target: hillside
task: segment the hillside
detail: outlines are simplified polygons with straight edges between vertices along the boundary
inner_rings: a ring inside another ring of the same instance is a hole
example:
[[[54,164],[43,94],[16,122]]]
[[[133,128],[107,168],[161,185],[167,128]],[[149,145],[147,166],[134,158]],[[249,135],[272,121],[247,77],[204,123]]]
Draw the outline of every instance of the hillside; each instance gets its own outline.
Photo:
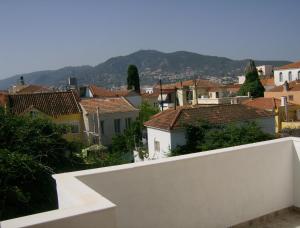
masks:
[[[151,50],[141,50],[125,56],[114,57],[98,65],[94,66],[65,67],[57,70],[40,71],[31,73],[23,74],[26,83],[34,84],[58,86],[65,84],[69,76],[77,77],[79,84],[94,84],[107,87],[120,86],[126,84],[126,72],[128,64],[135,64],[139,68],[141,81],[142,85],[148,84],[149,85],[157,83],[158,79],[162,78],[163,82],[170,82],[182,79],[188,79],[196,77],[211,78],[218,78],[231,77],[241,75],[248,60],[232,60],[228,58],[204,55],[183,51],[179,51],[171,53],[167,53]],[[0,89],[5,89],[16,82],[20,75],[16,75],[5,79],[0,80]],[[264,61],[256,60],[256,65],[268,64],[278,66],[290,63],[287,61]]]

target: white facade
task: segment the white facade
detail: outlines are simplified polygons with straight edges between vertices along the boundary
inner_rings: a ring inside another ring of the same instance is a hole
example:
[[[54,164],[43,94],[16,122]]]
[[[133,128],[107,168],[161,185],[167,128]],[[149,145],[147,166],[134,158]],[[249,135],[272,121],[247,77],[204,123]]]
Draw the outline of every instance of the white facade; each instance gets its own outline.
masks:
[[[276,211],[294,206],[300,208],[300,139],[289,137],[269,141],[221,149],[152,161],[60,174],[54,176],[57,186],[59,209],[51,211],[4,221],[0,223],[1,228],[51,228],[55,227],[70,228],[92,228],[96,227],[115,228],[163,228],[167,227],[178,228],[184,227],[189,228],[199,227],[212,228],[230,227]]]
[[[300,80],[300,68],[295,68],[293,69],[275,70],[274,71],[274,81],[276,86],[278,86],[283,85],[286,80],[288,82],[296,80]]]
[[[85,130],[84,132],[86,136],[88,142],[91,144],[99,143],[99,138],[100,136],[100,141],[102,145],[110,145],[112,142],[112,138],[119,132],[116,132],[115,120],[119,120],[120,126],[120,134],[126,129],[126,119],[130,119],[131,123],[135,121],[138,116],[138,110],[133,111],[129,112],[123,112],[109,113],[99,114],[99,122],[96,113],[87,113],[83,106],[81,106],[83,111],[83,115]],[[99,132],[98,122],[102,125]]]
[[[184,130],[174,131],[166,131],[147,127],[148,146],[149,160],[164,158],[169,156],[170,152],[170,150],[176,148],[177,145],[186,145],[185,132]]]
[[[262,66],[258,66],[256,67],[258,72],[260,76],[269,76],[273,75],[273,71],[274,67],[271,65],[260,65]]]
[[[184,129],[167,131],[168,130],[156,129],[149,127],[147,127],[148,142],[148,146],[149,158],[151,160],[157,159],[164,158],[169,156],[171,150],[176,148],[178,146],[186,144],[186,135]],[[267,117],[265,118],[259,118],[254,120],[261,128],[263,132],[273,135],[275,134],[275,117]]]

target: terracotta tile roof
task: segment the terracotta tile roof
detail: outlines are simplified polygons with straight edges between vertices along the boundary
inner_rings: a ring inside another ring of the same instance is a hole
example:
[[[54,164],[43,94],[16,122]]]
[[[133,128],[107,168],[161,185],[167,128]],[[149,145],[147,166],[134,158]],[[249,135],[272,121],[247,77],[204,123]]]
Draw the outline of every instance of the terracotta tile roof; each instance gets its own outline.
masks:
[[[300,80],[296,80],[288,83],[289,87],[289,90],[287,91],[300,91]],[[283,92],[284,88],[283,90],[283,85],[279,86],[277,86],[273,88],[266,92]]]
[[[247,106],[259,109],[262,109],[272,111],[277,107],[279,107],[281,103],[280,99],[273,98],[269,98],[259,97],[261,98],[249,99],[244,101],[241,103]]]
[[[27,85],[27,86],[21,89],[17,92],[15,93],[17,94],[21,94],[34,93],[49,92],[53,92],[52,90],[44,86],[36,85]]]
[[[205,106],[183,107],[175,110],[173,109],[169,109],[158,114],[154,116],[148,121],[143,124],[147,127],[158,128],[158,129],[169,130],[182,128],[184,124],[193,124],[200,120],[205,120],[217,124],[223,124],[225,123],[243,121],[256,119],[258,118],[269,117],[273,116],[272,112],[267,111],[250,107],[240,104],[233,105],[227,105]]]
[[[274,77],[263,77],[265,78],[261,78],[260,80],[263,86],[274,86],[275,85],[274,81]]]
[[[225,90],[226,90],[232,93],[235,93],[239,91],[241,86],[240,84],[230,84],[228,85],[224,85]]]
[[[300,61],[296,62],[285,65],[278,67],[275,68],[275,70],[283,70],[296,68],[300,68]]]
[[[93,113],[97,112],[97,108],[99,107],[99,112],[102,113],[111,113],[122,112],[139,111],[135,107],[130,104],[124,97],[117,97],[113,98],[100,98],[82,99],[80,102],[81,106],[89,113]]]
[[[69,92],[57,92],[39,93],[25,94],[9,95],[9,102],[10,110],[15,114],[22,114],[31,108],[34,108],[50,116],[55,117],[62,115],[76,114],[81,113],[81,109],[79,105],[77,100],[77,96],[71,91]]]
[[[100,97],[98,98],[109,97],[118,97],[123,96],[123,97],[135,95],[139,95],[134,91],[130,90],[123,90],[125,89],[119,90],[109,90],[105,88],[96,86],[94,85],[90,85],[89,87],[94,97]]]

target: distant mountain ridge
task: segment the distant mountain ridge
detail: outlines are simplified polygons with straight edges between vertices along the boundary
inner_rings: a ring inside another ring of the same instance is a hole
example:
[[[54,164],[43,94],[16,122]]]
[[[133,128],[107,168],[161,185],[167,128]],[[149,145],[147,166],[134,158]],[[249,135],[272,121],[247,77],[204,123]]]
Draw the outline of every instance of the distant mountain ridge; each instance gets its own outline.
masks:
[[[127,68],[129,64],[136,64],[139,70],[142,85],[149,85],[157,83],[160,77],[164,83],[173,81],[189,79],[197,77],[212,78],[222,78],[226,77],[231,78],[243,74],[244,69],[248,61],[247,59],[243,60],[233,60],[229,58],[205,55],[184,51],[179,51],[168,53],[152,50],[141,50],[125,56],[113,57],[102,63],[95,66],[82,66],[66,67],[56,70],[46,70],[23,74],[26,83],[33,84],[55,86],[59,86],[67,83],[67,78],[71,76],[77,78],[79,84],[93,84],[106,87],[121,86],[126,84]],[[15,84],[22,74],[0,80],[0,89],[6,89],[11,85]],[[287,61],[271,61],[255,60],[256,65],[262,65],[267,64],[277,66],[285,65],[291,62]]]

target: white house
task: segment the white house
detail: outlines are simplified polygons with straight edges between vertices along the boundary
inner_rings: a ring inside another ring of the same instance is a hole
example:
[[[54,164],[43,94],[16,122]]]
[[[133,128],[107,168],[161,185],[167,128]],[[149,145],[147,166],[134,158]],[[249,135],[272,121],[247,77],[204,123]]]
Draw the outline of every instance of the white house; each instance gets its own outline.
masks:
[[[139,110],[137,109],[129,102],[123,97],[115,97],[113,98],[98,98],[82,99],[80,102],[83,112],[83,117],[85,128],[85,134],[90,144],[96,143],[100,143],[103,145],[107,145],[111,144],[113,137],[118,134],[122,133],[125,129],[129,127],[132,122],[137,119]]]
[[[232,122],[253,121],[260,125],[263,131],[271,134],[275,134],[275,119],[272,113],[264,110],[250,107],[240,104],[233,105],[200,106],[191,106],[174,109],[169,109],[156,115],[144,124],[147,128],[149,159],[157,159],[167,157],[170,151],[180,145],[186,145],[185,128],[185,124],[194,124],[201,120],[205,120],[217,124],[223,124]]]
[[[84,86],[80,88],[80,97],[85,98],[108,98],[119,97],[123,97],[131,103],[134,107],[138,107],[141,105],[142,99],[140,94],[132,90],[109,90],[105,88],[93,85],[88,85],[90,86]]]
[[[278,86],[282,85],[286,81],[288,82],[296,80],[300,80],[300,61],[298,62],[297,62],[285,65],[274,69],[274,77],[275,85]]]

